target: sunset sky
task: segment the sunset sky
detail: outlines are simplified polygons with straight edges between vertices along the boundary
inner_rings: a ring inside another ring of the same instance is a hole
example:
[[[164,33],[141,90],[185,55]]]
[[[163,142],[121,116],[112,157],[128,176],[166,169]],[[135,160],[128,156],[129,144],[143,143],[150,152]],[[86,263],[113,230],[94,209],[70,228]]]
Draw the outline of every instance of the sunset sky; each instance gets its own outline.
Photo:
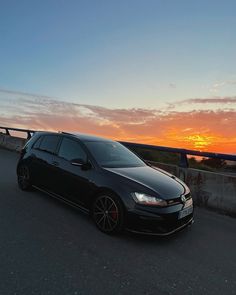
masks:
[[[109,0],[72,0],[16,1],[0,1],[0,126],[7,126],[46,130],[71,130],[95,134],[116,139],[130,141],[216,152],[236,153],[236,1],[203,0],[121,0],[117,1]]]

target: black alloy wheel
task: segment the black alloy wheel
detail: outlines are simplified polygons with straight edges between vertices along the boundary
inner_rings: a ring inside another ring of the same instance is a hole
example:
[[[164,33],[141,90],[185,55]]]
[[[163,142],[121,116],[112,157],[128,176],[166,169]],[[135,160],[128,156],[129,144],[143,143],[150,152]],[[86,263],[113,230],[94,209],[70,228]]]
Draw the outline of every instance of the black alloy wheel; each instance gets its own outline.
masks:
[[[19,167],[18,174],[18,184],[21,190],[30,190],[32,187],[31,180],[30,182],[30,177],[29,168],[27,166],[23,165]]]
[[[124,219],[124,211],[122,207],[123,207],[121,202],[115,195],[109,194],[105,194],[97,197],[93,203],[92,214],[93,219],[97,227],[103,232],[109,234],[113,234],[119,232],[123,229]]]

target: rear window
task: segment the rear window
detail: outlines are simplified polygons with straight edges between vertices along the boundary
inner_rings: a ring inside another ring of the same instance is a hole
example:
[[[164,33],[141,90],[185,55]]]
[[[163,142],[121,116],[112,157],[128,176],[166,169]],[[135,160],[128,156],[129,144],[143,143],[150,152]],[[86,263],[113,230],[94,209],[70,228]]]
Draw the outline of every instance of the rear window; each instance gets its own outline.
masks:
[[[45,151],[51,153],[55,153],[58,144],[59,138],[59,136],[53,135],[45,135],[47,136],[43,136],[42,141],[41,139],[39,145],[40,143],[39,149],[43,151]]]

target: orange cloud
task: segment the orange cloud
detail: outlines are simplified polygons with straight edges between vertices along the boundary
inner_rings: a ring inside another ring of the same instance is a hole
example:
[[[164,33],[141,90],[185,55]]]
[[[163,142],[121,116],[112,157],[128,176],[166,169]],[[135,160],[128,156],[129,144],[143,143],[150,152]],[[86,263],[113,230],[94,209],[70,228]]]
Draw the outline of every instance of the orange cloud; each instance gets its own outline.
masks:
[[[38,130],[51,130],[78,131],[84,133],[94,134],[119,140],[130,141],[151,144],[192,149],[206,151],[230,153],[236,153],[236,109],[226,110],[227,109],[209,110],[195,110],[187,112],[167,111],[162,111],[154,109],[111,109],[103,107],[86,105],[71,103],[55,100],[45,97],[39,97],[23,96],[23,93],[20,98],[13,100],[9,103],[4,104],[5,110],[1,108],[0,113],[0,125],[33,129]]]
[[[232,103],[236,103],[236,96],[234,97],[222,97],[204,98],[195,98],[184,100],[177,103],[186,104],[184,103],[191,104],[203,104],[210,103],[215,104],[215,103],[219,104]]]

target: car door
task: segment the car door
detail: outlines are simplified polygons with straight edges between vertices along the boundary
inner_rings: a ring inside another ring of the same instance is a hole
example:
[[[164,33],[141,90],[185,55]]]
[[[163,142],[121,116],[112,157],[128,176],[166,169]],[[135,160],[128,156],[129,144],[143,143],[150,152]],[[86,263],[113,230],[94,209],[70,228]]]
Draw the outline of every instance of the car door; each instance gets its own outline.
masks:
[[[88,161],[88,155],[84,149],[78,141],[67,137],[63,137],[57,154],[54,158],[55,167],[54,168],[54,175],[57,183],[55,188],[55,192],[60,195],[69,200],[79,205],[86,206],[87,200],[91,194],[94,188],[91,179],[92,181],[93,170],[91,166],[89,169],[84,169],[84,167],[72,163],[78,161],[83,161],[84,163]]]

